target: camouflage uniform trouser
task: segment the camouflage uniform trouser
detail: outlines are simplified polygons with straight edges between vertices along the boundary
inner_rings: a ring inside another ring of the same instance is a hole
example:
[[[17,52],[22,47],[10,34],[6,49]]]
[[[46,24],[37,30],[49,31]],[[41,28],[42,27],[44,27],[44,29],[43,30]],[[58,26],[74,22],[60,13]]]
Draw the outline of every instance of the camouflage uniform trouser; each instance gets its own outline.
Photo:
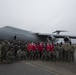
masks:
[[[38,59],[41,59],[42,55],[41,51],[39,51],[37,55],[38,55]]]
[[[1,50],[0,52],[0,62],[1,60]]]
[[[63,52],[59,52],[59,60],[63,60]]]
[[[58,61],[59,57],[59,51],[56,51],[56,61]]]
[[[29,53],[29,59],[34,59],[34,54],[31,50]]]
[[[6,61],[8,64],[12,63],[15,59],[16,58],[12,58],[6,57]]]
[[[64,58],[66,60],[70,60],[70,51],[65,51]]]
[[[22,60],[25,60],[26,59],[26,55],[22,54],[21,57]]]
[[[50,50],[48,54],[49,60],[51,60],[51,54]]]
[[[41,59],[44,60],[45,58],[45,53],[42,53]]]
[[[45,60],[49,60],[49,51],[46,51],[45,56]]]
[[[17,58],[18,61],[21,61],[22,59],[20,55],[18,55]]]
[[[72,61],[73,63],[74,59],[74,52],[72,51],[70,51],[70,61]]]
[[[57,57],[56,53],[52,53],[52,59],[53,61],[57,61]]]
[[[57,59],[56,55],[53,55],[53,61],[57,61]]]

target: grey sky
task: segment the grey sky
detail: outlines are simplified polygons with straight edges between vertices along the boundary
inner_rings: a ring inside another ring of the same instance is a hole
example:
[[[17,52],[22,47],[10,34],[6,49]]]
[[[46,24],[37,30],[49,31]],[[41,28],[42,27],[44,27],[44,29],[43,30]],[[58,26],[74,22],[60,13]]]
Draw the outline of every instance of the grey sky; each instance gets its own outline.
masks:
[[[35,32],[48,33],[52,33],[54,31],[58,29],[62,30],[66,30],[69,32],[67,33],[62,33],[65,34],[75,35],[76,33],[75,34],[76,30],[76,0],[0,0],[0,27],[6,26],[8,26],[6,25],[11,26],[19,28],[26,30],[27,30]]]

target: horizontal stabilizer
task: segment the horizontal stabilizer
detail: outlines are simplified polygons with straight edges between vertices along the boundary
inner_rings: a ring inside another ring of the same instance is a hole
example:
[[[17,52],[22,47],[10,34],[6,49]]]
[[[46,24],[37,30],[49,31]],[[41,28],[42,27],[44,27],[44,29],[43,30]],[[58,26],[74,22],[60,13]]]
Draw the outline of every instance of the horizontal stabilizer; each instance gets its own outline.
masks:
[[[60,34],[60,32],[68,32],[64,30],[57,30],[52,33],[55,33]]]

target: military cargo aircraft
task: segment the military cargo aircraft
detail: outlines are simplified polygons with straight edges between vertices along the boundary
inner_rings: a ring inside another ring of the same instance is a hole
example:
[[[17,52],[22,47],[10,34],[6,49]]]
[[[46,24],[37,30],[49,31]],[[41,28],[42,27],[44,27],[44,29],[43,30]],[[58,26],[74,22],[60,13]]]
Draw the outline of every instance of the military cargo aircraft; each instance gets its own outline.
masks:
[[[56,34],[47,34],[35,33],[28,31],[20,29],[13,27],[9,26],[5,26],[1,28],[0,29],[0,40],[10,40],[8,41],[14,40],[27,41],[35,42],[39,41],[37,42],[42,41],[47,41],[56,42],[58,38],[63,38],[65,42],[66,41],[70,41],[71,37],[73,39],[76,39],[76,36],[62,35],[58,34],[61,32],[65,32],[61,30],[58,30],[52,33],[58,33]]]

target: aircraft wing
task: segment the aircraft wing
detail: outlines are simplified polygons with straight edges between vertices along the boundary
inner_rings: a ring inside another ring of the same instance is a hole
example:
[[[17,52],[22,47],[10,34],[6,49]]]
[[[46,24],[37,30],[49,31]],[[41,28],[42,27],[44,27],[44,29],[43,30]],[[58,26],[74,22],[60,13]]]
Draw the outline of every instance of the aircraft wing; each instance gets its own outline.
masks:
[[[69,35],[65,35],[55,34],[43,34],[39,33],[36,35],[46,37],[51,36],[52,36],[56,38],[63,38],[68,37],[74,39],[76,39],[76,36]]]
[[[76,39],[76,36],[66,35],[54,35],[54,37],[59,38],[70,37],[68,38]]]

